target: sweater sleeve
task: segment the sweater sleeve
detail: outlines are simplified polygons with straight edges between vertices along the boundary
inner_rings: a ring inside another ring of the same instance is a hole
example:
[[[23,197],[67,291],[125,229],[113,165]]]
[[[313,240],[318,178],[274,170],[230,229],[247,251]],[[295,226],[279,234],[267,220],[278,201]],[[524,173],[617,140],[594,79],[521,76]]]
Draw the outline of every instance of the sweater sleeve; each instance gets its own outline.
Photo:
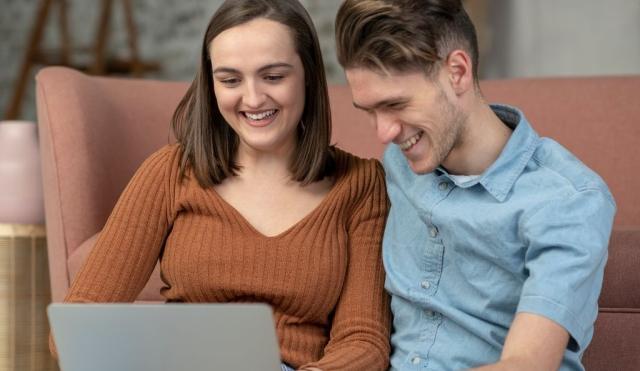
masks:
[[[65,299],[66,302],[132,302],[146,284],[159,257],[164,240],[171,223],[171,190],[175,173],[177,157],[177,146],[166,147],[151,155],[140,167],[122,193],[96,243],[81,270],[77,274]]]
[[[384,289],[384,273],[381,250],[382,238],[389,206],[384,180],[384,172],[379,162],[372,160],[358,164],[353,186],[359,189],[361,193],[348,226],[349,240],[349,257],[347,274],[339,301],[336,306],[330,334],[330,339],[325,349],[324,357],[318,361],[304,365],[300,368],[316,367],[325,371],[334,370],[384,370],[388,368],[389,353],[390,319],[389,299]]]

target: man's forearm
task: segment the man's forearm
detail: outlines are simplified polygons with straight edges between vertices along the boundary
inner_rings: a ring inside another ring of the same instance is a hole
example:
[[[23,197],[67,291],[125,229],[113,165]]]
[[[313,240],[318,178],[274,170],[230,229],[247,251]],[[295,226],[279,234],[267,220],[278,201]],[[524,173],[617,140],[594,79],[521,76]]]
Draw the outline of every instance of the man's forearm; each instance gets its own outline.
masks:
[[[551,320],[535,314],[525,313],[518,313],[513,322],[506,339],[501,358],[497,363],[472,369],[474,371],[554,371],[558,369],[562,361],[563,355],[569,340],[569,335],[565,329]]]

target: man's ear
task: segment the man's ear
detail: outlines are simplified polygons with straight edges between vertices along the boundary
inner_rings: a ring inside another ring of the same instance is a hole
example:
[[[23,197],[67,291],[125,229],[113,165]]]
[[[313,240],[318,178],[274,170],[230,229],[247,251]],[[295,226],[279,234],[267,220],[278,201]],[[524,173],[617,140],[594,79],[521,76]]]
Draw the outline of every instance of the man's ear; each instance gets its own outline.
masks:
[[[446,70],[449,82],[453,90],[457,95],[461,95],[471,89],[474,89],[474,80],[471,56],[463,50],[457,49],[447,55],[444,66]]]

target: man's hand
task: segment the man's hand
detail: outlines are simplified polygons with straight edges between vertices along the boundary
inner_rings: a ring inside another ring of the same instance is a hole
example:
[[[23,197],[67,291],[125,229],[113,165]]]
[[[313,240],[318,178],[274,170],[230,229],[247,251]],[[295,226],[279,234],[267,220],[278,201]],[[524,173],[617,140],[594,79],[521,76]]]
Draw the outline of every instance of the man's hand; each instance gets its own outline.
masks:
[[[562,326],[551,320],[539,315],[528,313],[517,313],[506,338],[500,361],[494,364],[472,369],[472,371],[547,371],[553,371],[558,370],[569,340],[569,334]]]
[[[474,368],[468,371],[518,371],[537,370],[534,368],[532,368],[528,365],[524,365],[515,360],[502,360],[497,363],[480,367],[478,368]]]

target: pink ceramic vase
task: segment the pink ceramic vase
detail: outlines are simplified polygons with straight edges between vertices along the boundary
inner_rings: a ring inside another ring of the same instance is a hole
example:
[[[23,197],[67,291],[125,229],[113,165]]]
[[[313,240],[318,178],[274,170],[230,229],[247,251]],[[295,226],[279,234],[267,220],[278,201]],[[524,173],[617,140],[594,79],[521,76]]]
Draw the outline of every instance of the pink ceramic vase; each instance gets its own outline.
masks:
[[[44,224],[44,208],[42,186],[42,181],[38,142],[37,127],[35,123],[27,121],[0,121],[0,223],[15,224]]]

